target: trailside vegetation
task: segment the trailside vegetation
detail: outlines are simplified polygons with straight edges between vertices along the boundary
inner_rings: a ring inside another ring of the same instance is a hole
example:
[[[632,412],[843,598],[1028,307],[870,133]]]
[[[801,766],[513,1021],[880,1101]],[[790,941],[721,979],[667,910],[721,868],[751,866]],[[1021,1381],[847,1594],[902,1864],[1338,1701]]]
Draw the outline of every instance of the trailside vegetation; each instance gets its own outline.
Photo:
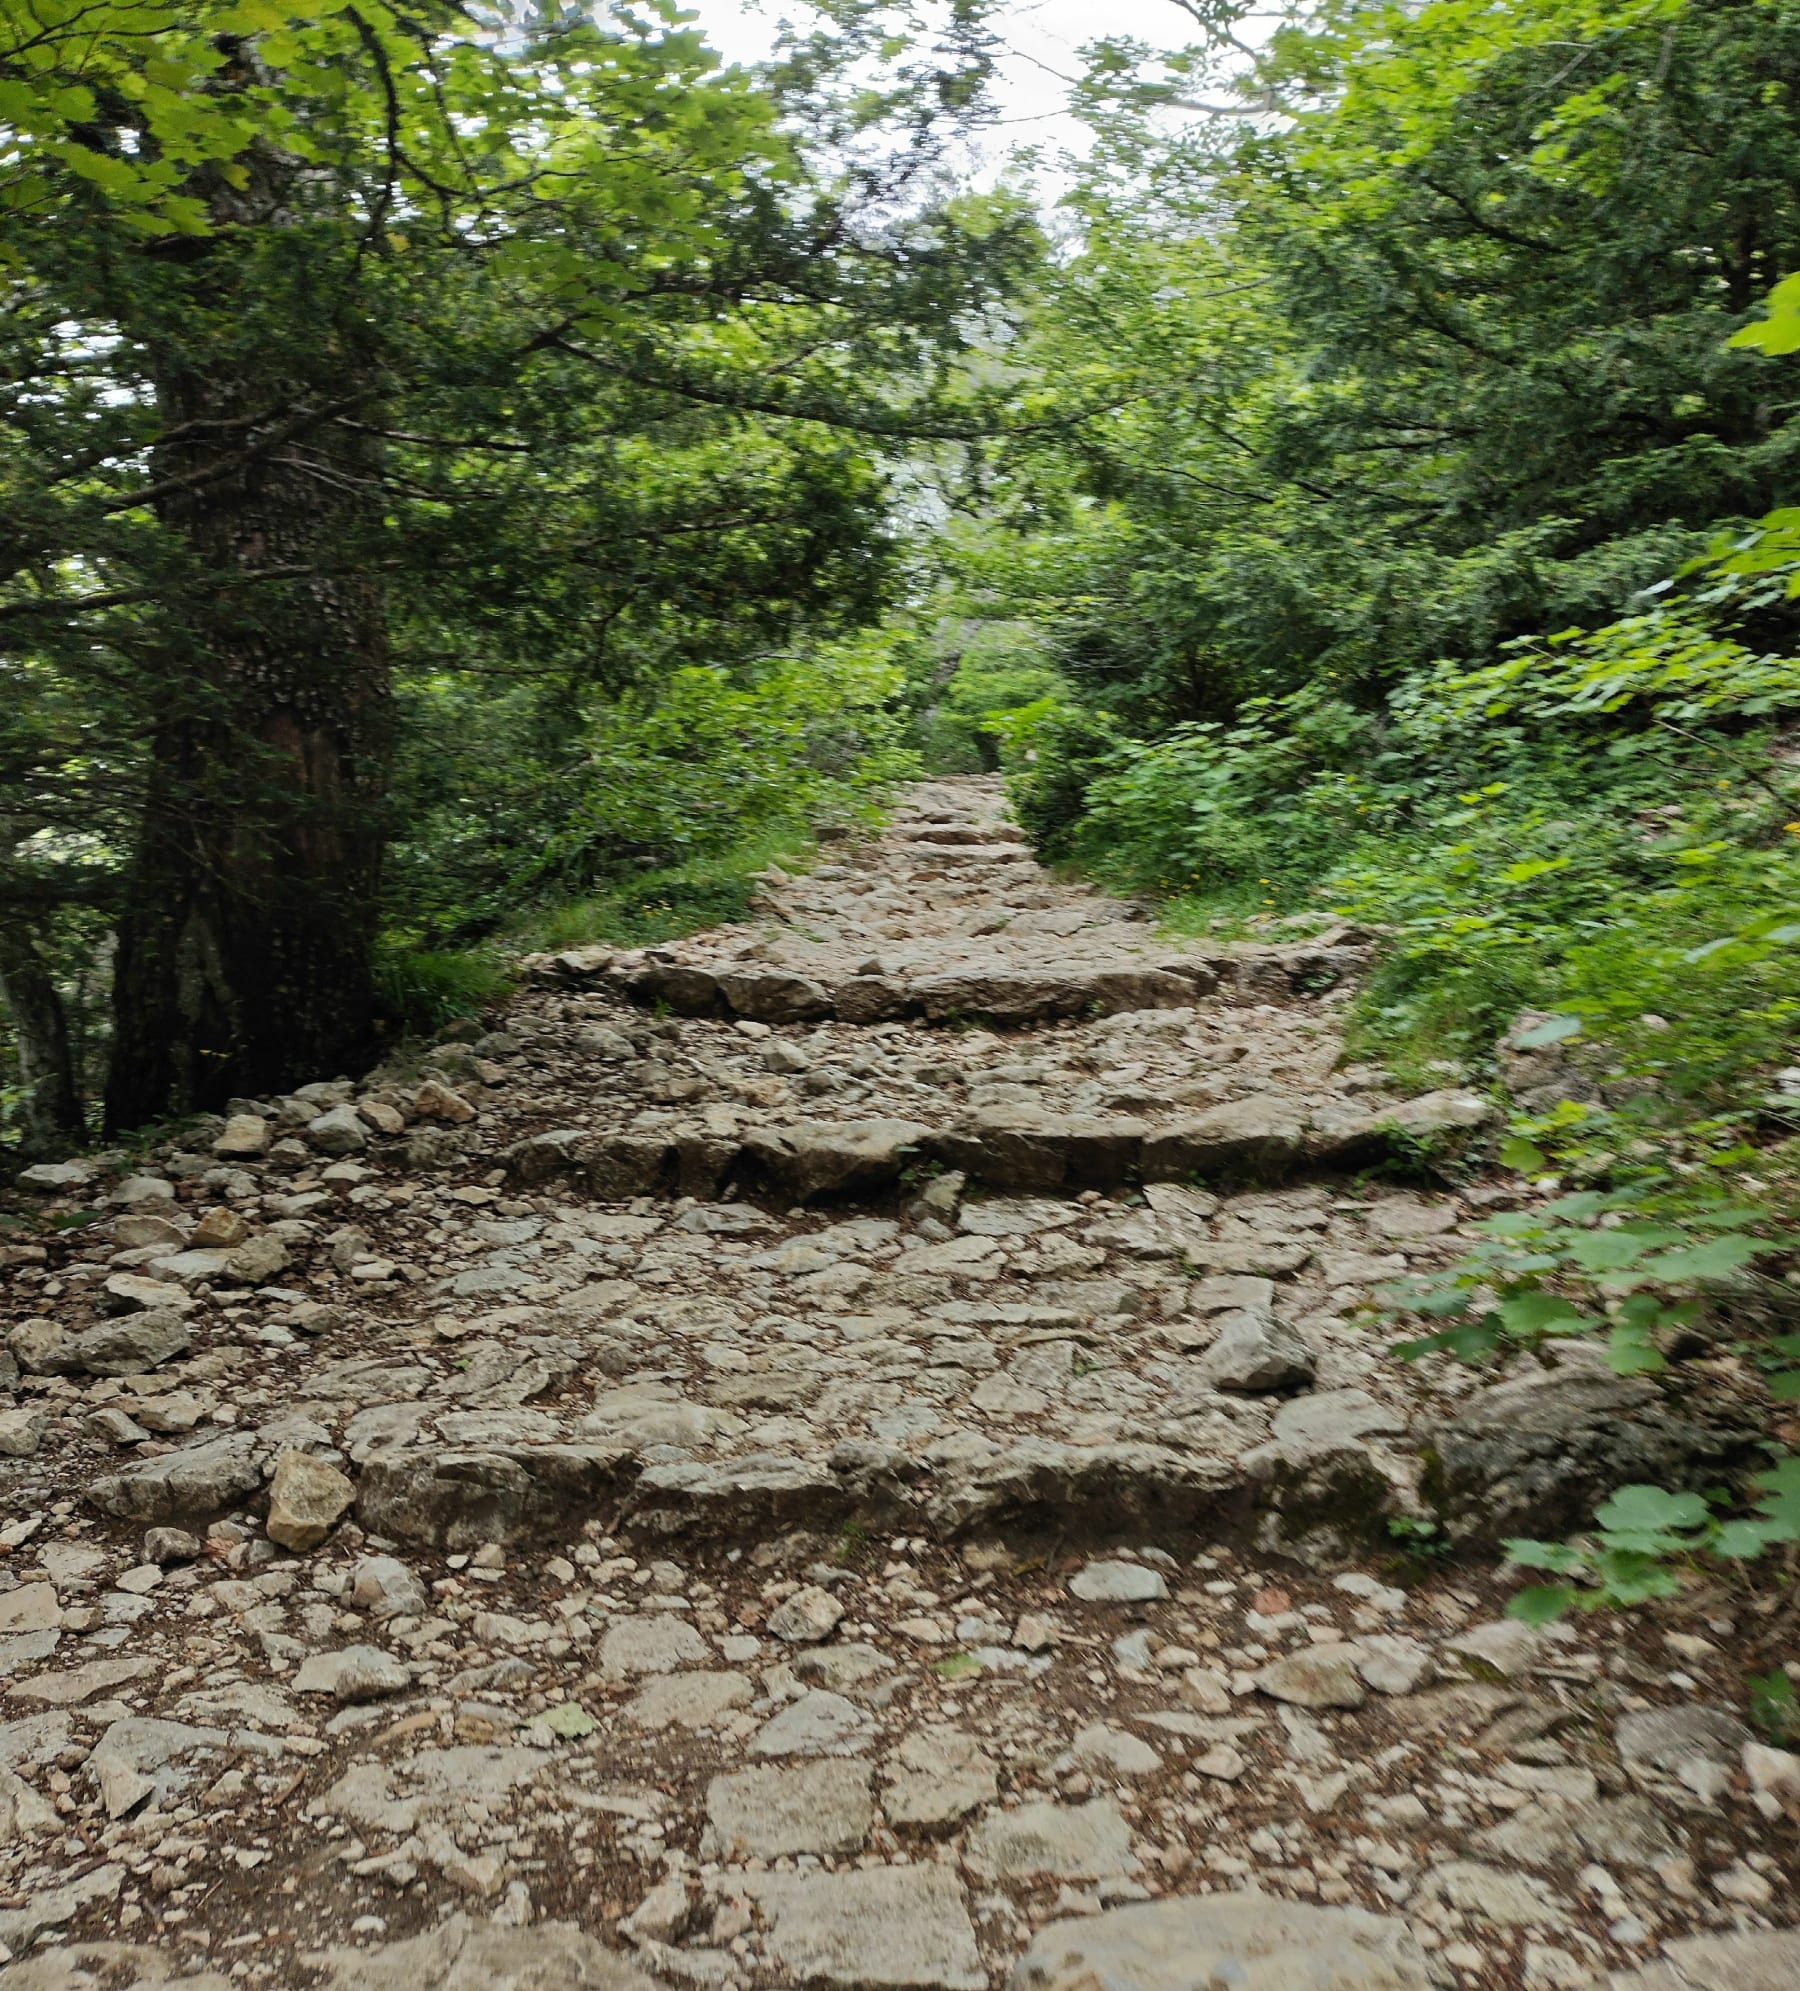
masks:
[[[1158,901],[1171,928],[1223,936],[1361,926],[1381,937],[1380,965],[1353,1010],[1351,1053],[1420,1084],[1479,1083],[1508,1102],[1520,1199],[1447,1281],[1388,1294],[1409,1359],[1489,1361],[1562,1335],[1597,1336],[1614,1368],[1751,1388],[1769,1407],[1769,1476],[1715,1510],[1699,1497],[1630,1489],[1579,1545],[1516,1544],[1518,1560],[1553,1572],[1520,1609],[1634,1601],[1672,1588],[1683,1561],[1793,1553],[1800,1531],[1791,1404],[1800,1394],[1800,1300],[1787,1221],[1800,1201],[1800,368],[1800,10],[1781,1],[1667,0],[1592,9],[1550,0],[1484,10],[1439,4],[1329,8],[1220,70],[1218,44],[1149,82],[1128,49],[1100,50],[1089,83],[1097,153],[1069,197],[1077,235],[1033,319],[1025,359],[1111,409],[1072,434],[1023,437],[986,453],[943,536],[937,628],[997,628],[1050,677],[982,715],[1039,851]],[[1241,113],[1170,140],[1156,107],[1193,95],[1211,60],[1213,84]],[[956,713],[977,686],[936,685],[934,713]]]
[[[978,112],[990,53],[974,22],[908,38],[856,6],[758,75],[723,69],[671,6],[552,7],[490,22],[454,7],[221,0],[170,12],[110,0],[0,12],[0,273],[10,290],[0,385],[1,663],[0,956],[14,1032],[14,1123],[38,1147],[81,1133],[86,1082],[55,1016],[99,908],[112,935],[104,1123],[117,1131],[365,1062],[386,1023],[378,964],[386,936],[476,931],[539,875],[590,878],[609,862],[667,864],[731,826],[750,834],[800,757],[841,781],[861,762],[853,665],[796,666],[875,618],[892,598],[896,549],[882,452],[989,426],[1010,398],[973,383],[962,360],[1036,255],[1036,225],[1018,204],[962,196],[944,173],[943,145]],[[740,720],[770,747],[747,800],[733,792],[744,761],[715,751]]]

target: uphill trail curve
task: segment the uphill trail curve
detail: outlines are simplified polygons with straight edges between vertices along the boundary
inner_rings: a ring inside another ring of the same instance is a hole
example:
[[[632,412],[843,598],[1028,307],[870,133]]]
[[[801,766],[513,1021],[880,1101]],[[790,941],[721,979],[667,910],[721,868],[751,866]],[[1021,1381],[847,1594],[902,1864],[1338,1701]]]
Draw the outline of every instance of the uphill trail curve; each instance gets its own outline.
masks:
[[[1728,1472],[1749,1456],[1755,1424],[1671,1404],[1574,1350],[1494,1376],[1390,1359],[1373,1289],[1458,1255],[1465,1229],[1512,1193],[1471,1168],[1405,1181],[1394,1158],[1478,1144],[1493,1107],[1456,1087],[1408,1098],[1382,1070],[1345,1064],[1341,1023],[1368,941],[1349,929],[1291,946],[1170,944],[1141,913],[1038,868],[988,780],[914,788],[885,832],[764,889],[752,920],[657,949],[539,956],[500,1027],[367,1074],[251,1101],[155,1150],[26,1171],[32,1243],[10,1247],[0,1377],[0,1991],[295,1990],[1188,1991],[1793,1991],[1800,1764],[1742,1727],[1729,1617],[1530,1628],[1504,1619],[1493,1544],[1576,1525],[1622,1479]]]

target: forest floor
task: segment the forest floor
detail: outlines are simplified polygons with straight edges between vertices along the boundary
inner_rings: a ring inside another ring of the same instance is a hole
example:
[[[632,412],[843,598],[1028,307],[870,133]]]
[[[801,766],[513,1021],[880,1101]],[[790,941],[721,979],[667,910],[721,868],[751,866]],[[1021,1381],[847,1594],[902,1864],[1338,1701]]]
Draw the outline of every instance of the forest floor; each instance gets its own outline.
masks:
[[[1621,1477],[1742,1457],[1751,1430],[1726,1402],[1679,1408],[1579,1354],[1485,1378],[1441,1361],[1396,1365],[1371,1290],[1448,1257],[1518,1179],[1392,1174],[1392,1157],[1475,1137],[1493,1109],[1457,1089],[1406,1100],[1383,1071],[1343,1066],[1341,1025],[1363,938],[1207,949],[1163,943],[1137,910],[1045,875],[985,780],[916,788],[885,835],[767,890],[754,921],[641,953],[546,956],[498,1029],[369,1076],[251,1102],[154,1150],[34,1172],[19,1198],[46,1227],[12,1258],[0,1384],[0,1991],[254,1984],[355,1991],[796,1986],[924,1991],[1426,1991],[1774,1991],[1800,1983],[1800,1933],[1781,1930],[1800,1857],[1800,1759],[1761,1746],[1737,1716],[1753,1600],[1699,1591],[1678,1612],[1530,1627],[1505,1618],[1495,1538],[1575,1526]]]

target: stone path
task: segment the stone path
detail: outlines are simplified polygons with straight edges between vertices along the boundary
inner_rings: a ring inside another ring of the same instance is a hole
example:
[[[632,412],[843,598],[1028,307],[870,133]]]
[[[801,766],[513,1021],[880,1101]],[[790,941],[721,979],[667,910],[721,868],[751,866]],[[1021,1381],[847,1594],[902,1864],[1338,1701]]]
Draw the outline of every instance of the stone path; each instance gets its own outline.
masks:
[[[981,781],[917,789],[885,838],[767,890],[756,922],[662,949],[543,958],[501,1030],[397,1068],[239,1107],[158,1153],[27,1173],[0,1356],[0,1991],[248,1983],[355,1991],[794,1986],[931,1991],[1425,1991],[1425,1986],[1793,1991],[1800,1765],[1741,1726],[1731,1615],[1529,1630],[1504,1620],[1486,1542],[1570,1524],[1644,1461],[1703,1476],[1742,1460],[1753,1427],[1569,1359],[1498,1380],[1389,1362],[1371,1287],[1449,1256],[1501,1186],[1403,1187],[1384,1162],[1479,1137],[1489,1106],[1454,1088],[1407,1100],[1383,1072],[1344,1065],[1339,1021],[1364,945],[1350,932],[1298,947],[1171,948],[1136,914],[1041,873]],[[1400,1555],[1427,1523],[1463,1560]]]

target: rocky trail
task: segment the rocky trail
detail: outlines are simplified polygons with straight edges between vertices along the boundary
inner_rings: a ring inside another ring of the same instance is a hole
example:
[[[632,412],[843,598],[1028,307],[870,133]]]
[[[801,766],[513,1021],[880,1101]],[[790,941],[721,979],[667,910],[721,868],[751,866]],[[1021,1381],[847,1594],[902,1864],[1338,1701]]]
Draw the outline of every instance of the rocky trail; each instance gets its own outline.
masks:
[[[1795,1991],[1800,1758],[1760,1745],[1740,1720],[1742,1625],[1716,1596],[1690,1619],[1508,1622],[1491,1544],[1577,1525],[1623,1479],[1703,1482],[1749,1458],[1757,1426],[1729,1406],[1680,1410],[1573,1349],[1495,1380],[1440,1362],[1396,1366],[1370,1291],[1449,1257],[1511,1186],[1405,1187],[1391,1161],[1478,1138],[1492,1107],[1454,1086],[1413,1099],[1343,1058],[1341,1016],[1366,948],[1352,931],[1286,947],[1166,944],[1136,909],[1052,880],[1032,860],[986,781],[917,788],[883,836],[766,890],[753,921],[662,948],[539,958],[500,1030],[185,1129],[180,1145],[28,1171],[17,1193],[0,1361],[0,1991],[263,1985],[365,1991],[828,1987],[826,1991]]]

